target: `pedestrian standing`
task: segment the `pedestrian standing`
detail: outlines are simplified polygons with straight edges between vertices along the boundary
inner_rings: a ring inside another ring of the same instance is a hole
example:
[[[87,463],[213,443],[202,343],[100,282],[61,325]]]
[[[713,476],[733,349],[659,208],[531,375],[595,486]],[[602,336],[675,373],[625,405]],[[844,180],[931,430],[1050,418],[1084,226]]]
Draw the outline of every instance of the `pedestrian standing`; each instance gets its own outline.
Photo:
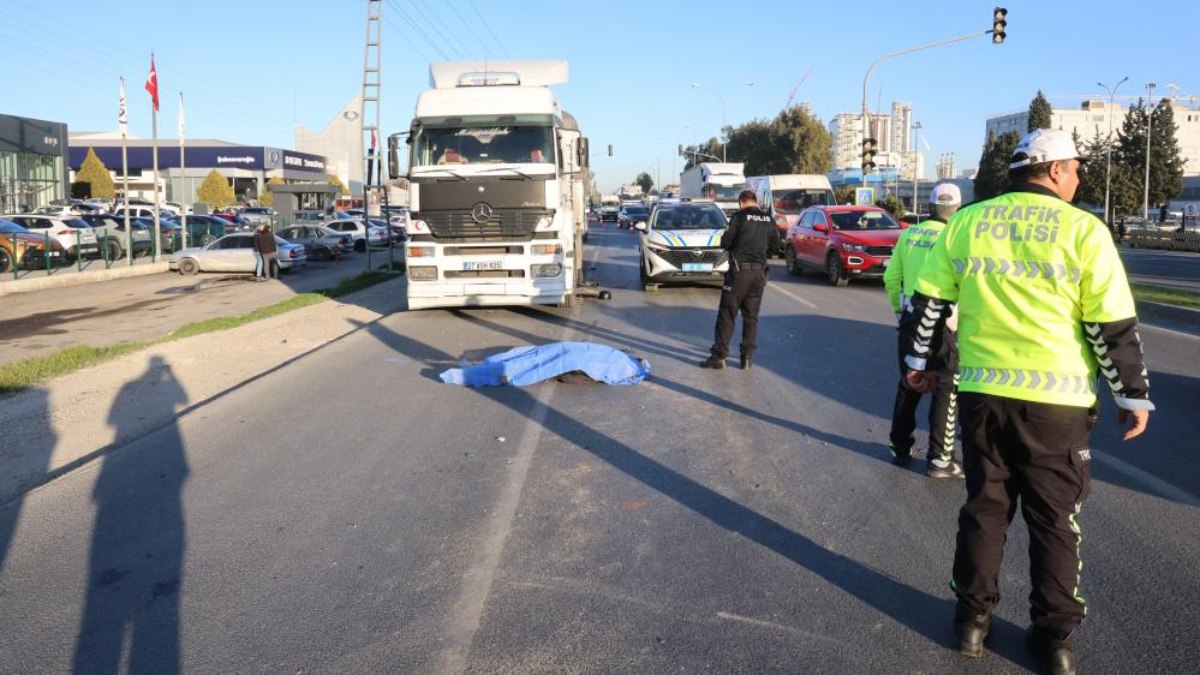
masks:
[[[1090,432],[1095,420],[1097,370],[1104,376],[1116,404],[1119,423],[1133,422],[1123,437],[1128,441],[1144,432],[1152,409],[1135,308],[1121,260],[1102,221],[1070,204],[1078,186],[1081,156],[1068,132],[1044,129],[1027,134],[1016,147],[1010,165],[1011,191],[962,208],[950,221],[932,249],[920,273],[913,302],[914,321],[907,359],[909,383],[918,391],[927,389],[934,376],[927,369],[932,348],[931,335],[919,330],[929,320],[939,329],[950,303],[957,302],[959,317],[960,393],[967,500],[960,513],[951,587],[957,596],[955,627],[961,653],[978,658],[990,627],[991,612],[1001,597],[998,582],[1006,531],[1019,501],[1029,533],[1031,586],[1029,646],[1048,673],[1075,673],[1072,635],[1087,613],[1080,589],[1080,510],[1090,488]]]
[[[269,278],[278,279],[279,275],[277,257],[277,244],[275,240],[275,235],[268,224],[260,224],[258,231],[253,235],[254,247],[257,255],[256,276],[257,280],[265,281]]]
[[[743,370],[750,370],[757,343],[758,315],[766,282],[768,255],[775,255],[781,248],[779,234],[771,217],[757,207],[757,199],[753,191],[743,190],[739,196],[739,210],[734,213],[720,241],[720,245],[729,255],[729,268],[725,277],[718,309],[714,340],[710,357],[699,364],[703,368],[724,369],[729,345],[739,311],[742,317],[742,341],[740,347],[740,365]]]
[[[889,434],[894,464],[904,467],[911,461],[917,410],[923,394],[908,386],[904,376],[905,330],[913,320],[911,301],[923,262],[949,219],[961,206],[961,192],[955,184],[943,183],[934,187],[930,194],[930,218],[905,229],[897,240],[893,254],[884,275],[884,283],[899,325],[899,357],[900,375]],[[953,316],[938,334],[931,336],[931,356],[925,369],[935,375],[931,387],[931,401],[929,411],[929,443],[926,455],[926,474],[932,478],[962,478],[964,474],[960,464],[954,460],[954,448],[957,428],[957,402],[956,398],[958,359]]]

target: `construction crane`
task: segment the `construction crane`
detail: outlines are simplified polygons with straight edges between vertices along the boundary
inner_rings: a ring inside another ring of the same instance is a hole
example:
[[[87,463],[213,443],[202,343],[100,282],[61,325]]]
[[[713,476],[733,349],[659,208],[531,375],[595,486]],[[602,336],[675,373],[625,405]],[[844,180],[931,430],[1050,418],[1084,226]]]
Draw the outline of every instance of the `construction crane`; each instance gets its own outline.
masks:
[[[809,68],[803,76],[791,91],[784,108],[785,110],[790,108],[798,90],[812,72],[812,68]]]

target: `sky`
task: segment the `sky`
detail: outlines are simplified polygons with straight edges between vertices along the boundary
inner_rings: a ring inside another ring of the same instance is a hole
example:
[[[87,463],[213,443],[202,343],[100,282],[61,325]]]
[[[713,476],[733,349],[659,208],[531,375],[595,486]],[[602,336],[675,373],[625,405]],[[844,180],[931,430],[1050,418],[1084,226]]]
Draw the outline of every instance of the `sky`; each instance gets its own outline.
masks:
[[[660,184],[676,182],[683,164],[676,147],[716,136],[722,126],[772,118],[789,102],[807,102],[825,125],[838,113],[861,110],[863,77],[873,60],[890,53],[991,28],[993,1],[951,0],[899,3],[864,1],[761,0],[746,4],[700,0],[383,0],[381,125],[385,133],[408,129],[418,91],[427,87],[430,61],[474,59],[566,59],[572,81],[556,88],[562,107],[574,114],[590,142],[592,167],[601,191],[609,192],[646,171]],[[294,148],[294,123],[318,131],[362,90],[367,0],[90,0],[0,1],[0,113],[65,122],[72,132],[116,129],[118,77],[126,80],[131,135],[151,136],[150,96],[142,89],[154,51],[160,88],[159,136],[175,138],[178,92],[184,92],[188,139],[214,138],[243,144]],[[1007,38],[1001,46],[982,36],[884,60],[868,80],[869,107],[889,111],[892,100],[909,102],[919,123],[929,176],[937,156],[952,151],[959,171],[977,165],[988,116],[1024,110],[1040,88],[1055,107],[1077,107],[1084,98],[1108,98],[1104,88],[1128,76],[1116,99],[1147,94],[1146,82],[1157,82],[1156,94],[1200,95],[1196,48],[1200,41],[1200,3],[1160,0],[1131,3],[1114,0],[999,0],[1009,10]]]

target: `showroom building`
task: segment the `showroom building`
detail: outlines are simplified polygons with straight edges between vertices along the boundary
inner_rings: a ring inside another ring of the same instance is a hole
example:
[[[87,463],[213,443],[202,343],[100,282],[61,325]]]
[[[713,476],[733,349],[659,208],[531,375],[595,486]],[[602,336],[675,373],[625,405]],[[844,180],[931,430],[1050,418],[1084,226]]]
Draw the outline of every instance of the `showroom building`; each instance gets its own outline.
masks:
[[[67,124],[7,115],[0,115],[0,213],[26,212],[67,196],[68,165],[67,161],[68,137]]]

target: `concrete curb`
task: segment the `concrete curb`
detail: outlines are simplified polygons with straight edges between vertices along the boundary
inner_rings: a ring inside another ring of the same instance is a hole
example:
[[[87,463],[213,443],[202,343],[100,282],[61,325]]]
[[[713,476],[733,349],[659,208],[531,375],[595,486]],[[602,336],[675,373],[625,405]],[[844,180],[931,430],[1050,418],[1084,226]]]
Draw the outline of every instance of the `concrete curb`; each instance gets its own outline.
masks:
[[[1200,330],[1200,310],[1155,302],[1139,300],[1137,305],[1139,320],[1150,325],[1196,330]]]
[[[168,272],[168,262],[164,260],[159,262],[136,264],[132,266],[126,265],[101,270],[78,272],[61,272],[53,275],[22,279],[0,283],[0,296],[107,281],[118,279],[143,276]]]

